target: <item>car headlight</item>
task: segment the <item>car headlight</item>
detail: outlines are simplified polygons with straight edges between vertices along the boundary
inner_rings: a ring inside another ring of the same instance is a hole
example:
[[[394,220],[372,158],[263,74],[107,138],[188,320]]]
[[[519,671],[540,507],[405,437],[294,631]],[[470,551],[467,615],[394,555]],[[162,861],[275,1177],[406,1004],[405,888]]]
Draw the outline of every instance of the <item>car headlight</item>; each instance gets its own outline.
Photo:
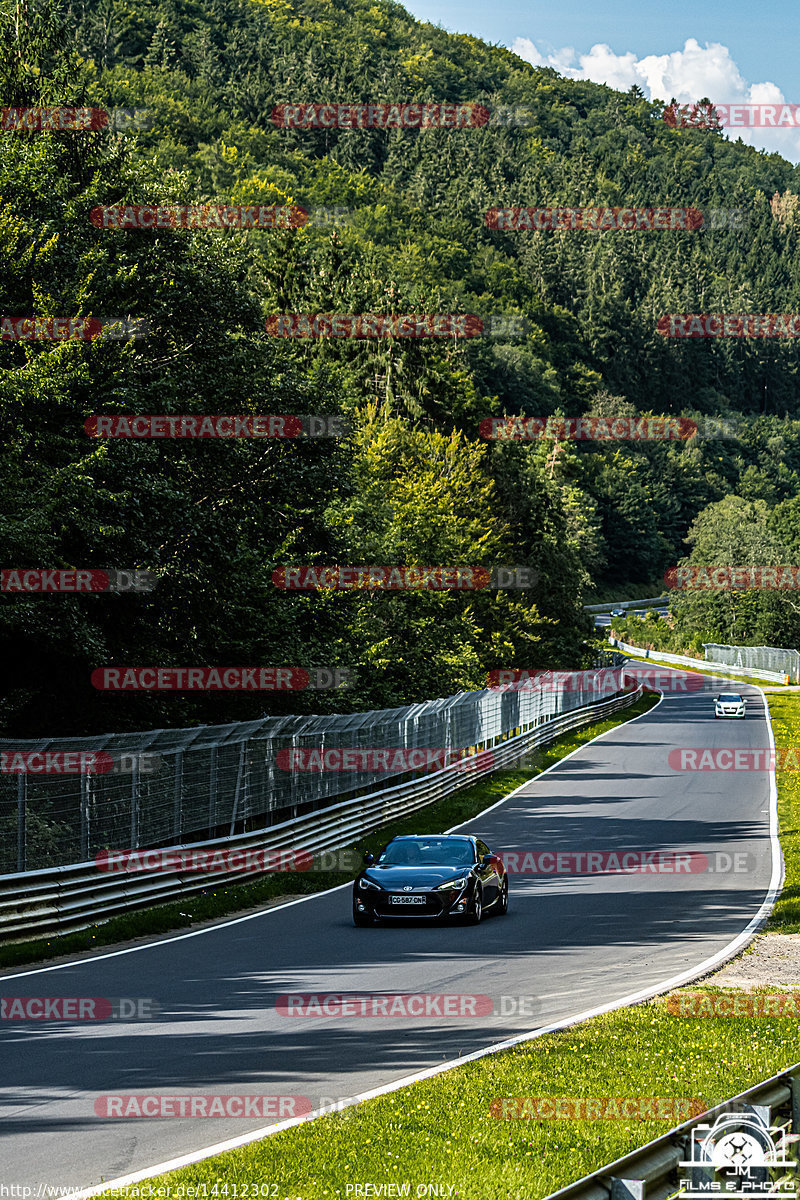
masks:
[[[358,888],[364,890],[382,890],[380,886],[365,878],[361,878],[358,882]]]
[[[437,886],[436,890],[461,890],[468,884],[470,876],[468,875],[449,880]]]

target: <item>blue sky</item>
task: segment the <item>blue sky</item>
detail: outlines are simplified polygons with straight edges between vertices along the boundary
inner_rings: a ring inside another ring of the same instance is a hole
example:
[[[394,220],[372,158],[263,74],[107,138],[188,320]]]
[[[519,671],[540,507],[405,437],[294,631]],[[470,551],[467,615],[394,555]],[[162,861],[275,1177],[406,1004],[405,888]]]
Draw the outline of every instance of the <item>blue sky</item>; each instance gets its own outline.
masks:
[[[404,5],[418,19],[430,21],[454,32],[470,33],[514,50],[529,61],[549,63],[567,75],[586,77],[625,89],[635,80],[650,97],[688,101],[707,95],[719,103],[751,102],[800,104],[800,3],[796,0],[697,0],[693,3],[634,3],[630,0],[511,0],[497,6],[471,0],[412,0]],[[771,130],[742,130],[741,137],[752,144],[780,152],[793,161],[800,159],[800,128]]]

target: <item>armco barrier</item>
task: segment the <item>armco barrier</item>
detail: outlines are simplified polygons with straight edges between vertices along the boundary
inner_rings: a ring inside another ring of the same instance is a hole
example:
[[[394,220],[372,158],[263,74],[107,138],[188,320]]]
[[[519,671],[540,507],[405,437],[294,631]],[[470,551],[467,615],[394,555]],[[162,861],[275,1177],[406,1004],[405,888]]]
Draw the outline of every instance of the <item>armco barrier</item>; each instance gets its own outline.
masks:
[[[696,670],[712,669],[709,673],[718,674],[745,674],[757,678],[784,683],[784,674],[765,670],[733,667],[729,664],[715,662],[710,660],[671,654],[658,650],[651,650],[636,646],[627,644],[610,636],[609,643],[613,646],[631,655],[664,662],[671,665],[691,666]]]
[[[261,830],[170,849],[287,850],[315,852],[348,848],[360,837],[474,783],[500,767],[510,767],[528,751],[582,725],[598,721],[637,701],[643,690],[638,681],[635,688],[539,724],[491,747],[492,762],[480,762],[486,748],[478,747],[472,758],[414,781],[354,798]],[[101,872],[93,860],[72,865],[0,876],[0,938],[6,941],[19,941],[87,928],[124,911],[166,901],[223,885],[263,876],[261,870],[204,872],[200,875],[185,872],[116,874]]]
[[[617,601],[593,605],[583,605],[584,611],[591,613],[610,613],[612,609],[619,607],[628,610],[643,609],[653,607],[665,607],[668,603],[669,597],[665,596],[626,601]]]
[[[693,1118],[640,1148],[574,1183],[547,1196],[544,1200],[667,1200],[678,1195],[678,1170],[680,1162],[689,1161],[692,1129],[701,1124],[713,1124],[716,1117],[734,1108],[743,1117],[759,1114],[765,1118],[768,1125],[800,1132],[800,1062],[782,1072]],[[706,1180],[706,1191],[711,1195],[728,1195],[722,1182],[716,1189],[710,1188],[713,1178]],[[788,1146],[793,1159],[797,1156],[797,1143]],[[788,1197],[796,1195],[788,1191],[779,1193]],[[739,1189],[735,1194],[740,1196],[747,1194]],[[777,1196],[779,1192],[770,1190],[769,1195]]]

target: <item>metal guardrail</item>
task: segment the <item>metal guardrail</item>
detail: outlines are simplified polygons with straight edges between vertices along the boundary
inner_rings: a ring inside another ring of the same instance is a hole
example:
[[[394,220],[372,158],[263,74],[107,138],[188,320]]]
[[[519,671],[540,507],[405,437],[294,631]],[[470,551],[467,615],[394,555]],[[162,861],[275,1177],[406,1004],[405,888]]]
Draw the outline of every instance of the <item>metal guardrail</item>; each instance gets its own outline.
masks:
[[[595,605],[583,605],[584,611],[591,613],[602,613],[609,612],[613,609],[619,607],[626,609],[638,609],[653,606],[662,607],[668,603],[669,598],[667,595],[653,598],[647,598],[639,600],[621,601],[617,601]]]
[[[586,1176],[574,1183],[549,1195],[545,1200],[665,1200],[676,1195],[679,1184],[678,1164],[688,1160],[691,1146],[691,1131],[701,1124],[713,1124],[715,1118],[729,1111],[745,1117],[749,1114],[763,1117],[769,1126],[788,1126],[794,1132],[800,1131],[800,1062],[682,1124],[631,1153]],[[707,1189],[709,1194],[726,1195],[723,1183],[717,1190]]]
[[[361,836],[448,796],[500,768],[510,766],[528,751],[571,730],[606,717],[638,700],[644,690],[638,682],[634,689],[531,726],[495,745],[477,746],[474,756],[423,778],[325,807],[321,810],[256,831],[168,848],[175,853],[184,850],[276,850],[319,852],[347,848]],[[101,872],[95,861],[0,876],[0,939],[18,941],[88,928],[121,912],[163,902],[218,886],[264,876],[263,869],[191,872],[176,870],[154,873]]]
[[[757,678],[784,683],[784,674],[757,669],[733,667],[729,664],[672,654],[658,650],[652,650],[622,642],[610,636],[609,643],[627,653],[676,665],[687,665],[699,670],[707,668],[713,668],[713,673],[726,674],[747,674]]]

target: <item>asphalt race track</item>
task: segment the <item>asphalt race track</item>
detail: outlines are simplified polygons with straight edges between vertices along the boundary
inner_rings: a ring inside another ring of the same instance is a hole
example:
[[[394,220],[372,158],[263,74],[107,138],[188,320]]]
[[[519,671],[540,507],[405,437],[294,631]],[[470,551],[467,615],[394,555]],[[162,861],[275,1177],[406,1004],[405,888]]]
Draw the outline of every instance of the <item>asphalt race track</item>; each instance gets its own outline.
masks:
[[[151,998],[159,1008],[155,1020],[117,1021],[0,1021],[2,1184],[89,1188],[271,1124],[265,1117],[98,1118],[94,1102],[106,1094],[307,1096],[314,1107],[353,1096],[500,1041],[689,976],[746,930],[780,876],[771,830],[769,771],[677,770],[667,762],[670,750],[689,747],[770,747],[762,697],[755,689],[705,678],[702,692],[667,691],[659,707],[587,746],[467,826],[499,851],[526,851],[705,852],[712,866],[740,865],[741,871],[678,873],[519,874],[512,877],[509,915],[451,929],[424,925],[357,929],[351,924],[350,887],[198,932],[56,968],[7,973],[0,978],[1,996]],[[493,1015],[403,1017],[283,1016],[275,1008],[279,994],[321,992],[437,993],[492,996]],[[714,721],[711,691],[736,687],[750,697],[747,721]],[[666,678],[686,680],[682,672],[663,671]]]
[[[667,607],[649,606],[639,609],[633,608],[625,611],[641,617],[648,611],[653,611],[660,617],[665,617],[669,611]],[[593,616],[594,625],[599,628],[606,628],[610,627],[612,620],[610,613],[594,613]]]

